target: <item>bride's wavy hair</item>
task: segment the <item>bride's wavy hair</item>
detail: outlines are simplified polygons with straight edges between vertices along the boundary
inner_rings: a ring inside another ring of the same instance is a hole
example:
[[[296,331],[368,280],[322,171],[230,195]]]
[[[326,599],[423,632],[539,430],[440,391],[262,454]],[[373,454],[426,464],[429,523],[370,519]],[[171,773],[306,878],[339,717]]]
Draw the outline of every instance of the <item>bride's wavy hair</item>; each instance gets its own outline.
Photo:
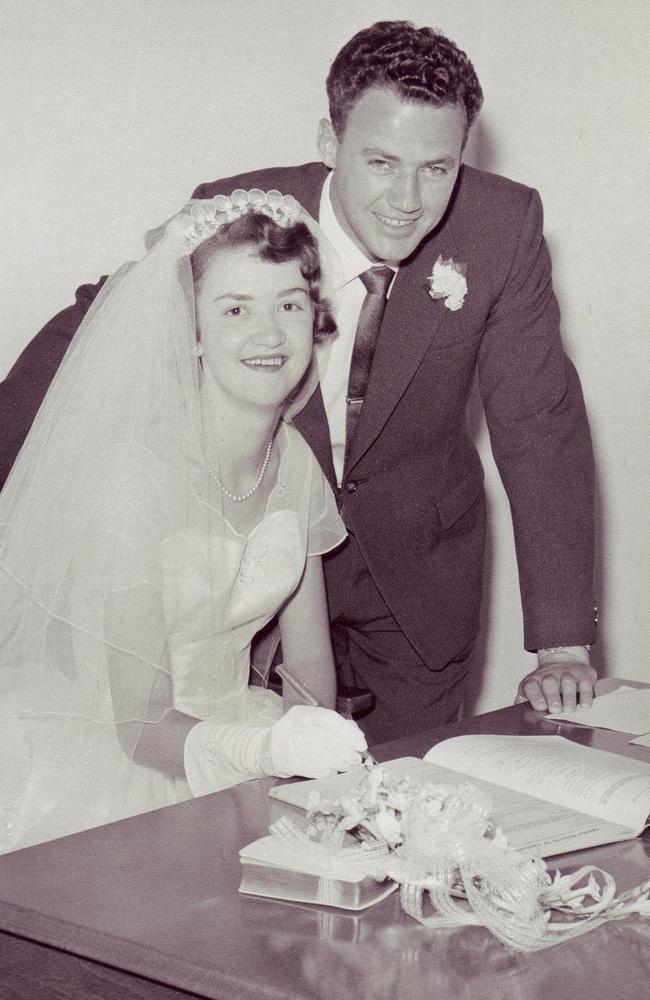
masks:
[[[276,263],[298,261],[301,273],[308,285],[310,298],[314,309],[313,339],[316,344],[335,332],[336,326],[328,300],[321,295],[322,273],[317,241],[306,224],[301,221],[282,227],[267,214],[252,211],[231,222],[224,224],[210,237],[201,243],[190,255],[193,280],[196,287],[214,254],[221,250],[243,247],[250,247],[261,260]]]
[[[482,89],[471,61],[457,45],[440,33],[428,27],[417,28],[409,21],[382,21],[359,32],[342,48],[332,63],[326,82],[332,126],[338,138],[342,137],[350,111],[366,90],[373,87],[392,89],[401,100],[417,102],[434,106],[455,105],[465,108],[468,130],[481,108],[483,98]]]

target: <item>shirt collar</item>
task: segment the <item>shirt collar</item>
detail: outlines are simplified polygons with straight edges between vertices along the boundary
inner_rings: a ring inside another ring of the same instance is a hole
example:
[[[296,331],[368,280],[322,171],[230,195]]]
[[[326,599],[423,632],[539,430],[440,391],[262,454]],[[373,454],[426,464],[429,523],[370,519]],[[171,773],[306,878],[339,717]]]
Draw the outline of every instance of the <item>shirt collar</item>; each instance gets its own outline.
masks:
[[[358,277],[364,272],[378,263],[369,259],[356,245],[341,226],[336,217],[331,199],[331,180],[333,172],[329,172],[322,189],[319,210],[319,223],[327,239],[338,255],[341,265],[341,279],[338,288],[342,287]],[[390,265],[396,274],[398,268]]]

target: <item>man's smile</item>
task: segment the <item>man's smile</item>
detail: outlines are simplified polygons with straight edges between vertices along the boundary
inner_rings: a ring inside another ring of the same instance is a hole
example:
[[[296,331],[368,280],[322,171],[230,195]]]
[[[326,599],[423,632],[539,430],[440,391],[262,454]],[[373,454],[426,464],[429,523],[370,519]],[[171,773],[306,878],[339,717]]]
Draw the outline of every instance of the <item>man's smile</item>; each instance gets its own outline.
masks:
[[[386,216],[378,212],[374,212],[375,217],[383,224],[386,225],[395,230],[402,229],[416,224],[422,216],[404,219]]]

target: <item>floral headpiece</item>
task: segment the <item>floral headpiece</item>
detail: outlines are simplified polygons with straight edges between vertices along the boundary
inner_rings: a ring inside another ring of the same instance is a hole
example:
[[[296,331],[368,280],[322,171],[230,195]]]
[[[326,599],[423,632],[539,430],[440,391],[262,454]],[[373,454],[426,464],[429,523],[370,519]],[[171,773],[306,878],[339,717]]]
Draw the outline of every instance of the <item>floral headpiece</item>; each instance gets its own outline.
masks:
[[[237,189],[228,196],[220,194],[208,200],[204,200],[191,204],[188,214],[182,215],[185,237],[192,249],[214,234],[220,226],[240,218],[250,212],[258,212],[269,216],[279,225],[285,228],[295,224],[301,215],[301,206],[293,196],[283,194],[275,189],[265,192],[260,189],[254,188],[249,191]]]
[[[160,226],[149,231],[145,237],[145,245],[148,251],[160,244],[172,250],[174,256],[188,256],[196,247],[209,238],[222,226],[237,219],[250,212],[258,212],[269,216],[279,225],[285,228],[304,220],[311,229],[314,223],[305,214],[298,201],[292,195],[284,195],[275,189],[265,192],[260,189],[254,188],[249,191],[237,188],[229,195],[217,195],[210,199],[191,200],[181,212]]]

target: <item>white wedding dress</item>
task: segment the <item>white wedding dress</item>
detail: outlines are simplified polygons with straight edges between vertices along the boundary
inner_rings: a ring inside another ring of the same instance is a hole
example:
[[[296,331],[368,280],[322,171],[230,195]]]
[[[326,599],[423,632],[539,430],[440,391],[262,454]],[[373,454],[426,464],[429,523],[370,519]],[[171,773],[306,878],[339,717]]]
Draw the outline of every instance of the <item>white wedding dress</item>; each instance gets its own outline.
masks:
[[[316,360],[286,403],[276,437],[282,456],[263,520],[244,538],[224,520],[221,494],[205,461],[206,448],[218,473],[220,413],[198,359],[194,287],[189,254],[223,222],[219,199],[193,203],[148,238],[149,252],[138,262],[124,265],[106,282],[77,330],[0,497],[0,853],[189,798],[190,792],[180,761],[171,774],[143,765],[143,749],[154,727],[173,709],[199,719],[267,725],[279,716],[282,702],[271,691],[248,687],[251,638],[273,617],[300,582],[307,555],[325,552],[339,544],[345,533],[330,490],[309,448],[288,421],[306,402],[318,381]],[[265,205],[279,224],[294,224],[300,206],[276,193],[252,192],[243,201]],[[316,223],[303,218],[318,242]],[[238,214],[228,198],[226,218]]]
[[[95,573],[88,592],[75,594],[75,632],[70,670],[87,656],[97,659],[97,641],[83,630],[83,615],[93,630],[99,613],[103,620],[106,670],[101,685],[93,675],[92,718],[79,719],[88,713],[88,694],[75,676],[53,688],[51,681],[42,686],[46,696],[17,685],[15,698],[7,697],[3,706],[2,756],[7,763],[0,788],[0,850],[11,850],[191,798],[187,782],[136,762],[115,728],[116,717],[124,724],[127,741],[135,723],[155,724],[171,707],[200,719],[209,717],[247,724],[270,725],[282,715],[282,699],[272,691],[249,684],[251,642],[255,634],[267,624],[300,582],[307,556],[321,554],[340,544],[345,534],[332,493],[310,449],[295,428],[283,423],[279,429],[280,467],[264,517],[248,536],[239,535],[199,491],[194,493],[195,511],[183,510],[183,523],[195,525],[177,530],[180,504],[187,506],[186,484],[176,491],[177,474],[143,448],[119,455],[119,473],[113,478],[113,489],[89,523],[85,544],[91,548]],[[123,546],[113,527],[122,518],[121,506],[137,506],[138,494],[154,481],[162,492],[161,517],[141,523],[136,546],[131,536]],[[123,636],[127,618],[138,631],[139,658],[113,644],[113,631]],[[148,551],[151,579],[142,581],[142,564]],[[153,647],[164,633],[167,645],[152,654]]]

